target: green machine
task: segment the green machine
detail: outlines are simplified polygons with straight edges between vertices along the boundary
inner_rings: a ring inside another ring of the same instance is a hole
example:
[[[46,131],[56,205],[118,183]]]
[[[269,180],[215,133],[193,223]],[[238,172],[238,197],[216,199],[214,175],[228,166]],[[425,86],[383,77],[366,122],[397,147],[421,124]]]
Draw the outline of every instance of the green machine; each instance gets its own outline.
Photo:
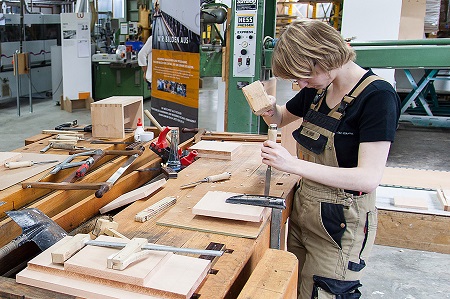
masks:
[[[439,39],[383,41],[353,42],[349,44],[354,48],[357,55],[357,62],[361,67],[380,68],[399,69],[404,71],[406,77],[411,86],[411,90],[402,101],[400,121],[409,122],[415,125],[433,127],[450,127],[450,106],[448,101],[439,101],[433,82],[440,80],[450,80],[449,69],[450,71],[450,39],[446,38]],[[419,69],[423,71],[421,78],[415,79],[410,71],[415,69]]]
[[[103,99],[112,96],[143,96],[144,99],[150,97],[150,91],[143,79],[143,73],[136,61],[131,63],[121,62],[96,62],[93,58],[93,71],[94,99],[97,100]]]
[[[269,79],[271,74],[270,67],[272,48],[265,46],[266,42],[268,36],[274,36],[275,30],[276,1],[250,0],[234,0],[232,6],[232,10],[230,22],[229,57],[229,70],[227,91],[225,107],[226,107],[226,131],[232,132],[255,133],[260,133],[267,132],[267,126],[262,118],[253,114],[242,92],[242,87],[258,80],[264,81]]]

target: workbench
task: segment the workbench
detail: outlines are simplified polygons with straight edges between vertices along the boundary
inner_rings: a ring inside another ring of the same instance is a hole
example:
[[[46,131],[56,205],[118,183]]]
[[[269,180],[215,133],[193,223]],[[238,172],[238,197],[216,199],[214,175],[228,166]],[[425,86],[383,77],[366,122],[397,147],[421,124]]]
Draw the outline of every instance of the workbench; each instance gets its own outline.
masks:
[[[139,237],[146,238],[153,243],[172,246],[204,249],[211,243],[223,244],[228,251],[213,264],[213,269],[195,293],[202,298],[237,298],[269,247],[270,231],[270,217],[261,223],[259,232],[256,237],[239,237],[234,234],[161,225],[157,223],[166,212],[144,223],[134,221],[135,214],[166,196],[177,196],[176,206],[194,198],[199,198],[208,191],[223,191],[250,194],[263,194],[266,167],[260,160],[260,145],[268,136],[229,134],[211,134],[207,139],[224,140],[228,138],[242,142],[242,149],[237,157],[230,160],[200,158],[178,173],[178,179],[170,178],[163,188],[145,200],[140,200],[111,215],[119,225],[118,231],[129,238]],[[159,175],[160,171],[134,171],[138,169],[153,168],[160,166],[161,158],[149,149],[147,145],[144,152],[102,198],[96,198],[94,194],[95,190],[71,190],[23,189],[20,183],[0,192],[0,201],[7,203],[0,207],[0,216],[5,217],[4,211],[26,207],[38,208],[68,232],[87,233],[83,231],[98,214],[99,209],[122,194],[135,189]],[[245,288],[246,292],[257,294],[258,284],[253,282],[263,279],[268,268],[281,267],[285,280],[276,287],[280,289],[271,298],[286,298],[295,296],[297,260],[287,251],[277,250],[264,260],[270,265],[260,266],[259,275],[255,274],[252,285]],[[13,277],[16,272],[25,267],[27,261],[40,252],[32,242],[28,242],[0,261],[1,275]],[[107,156],[94,165],[97,166],[83,178],[83,182],[105,182],[128,157]],[[288,203],[292,200],[294,188],[299,178],[273,169],[270,195],[284,197]],[[11,295],[36,294],[34,298],[49,298],[53,292],[17,284],[17,288],[13,287],[16,283],[13,279],[4,277],[0,281],[4,294],[14,289],[16,293],[11,291]],[[20,228],[6,216],[0,223],[0,247],[21,234]],[[209,175],[219,173],[226,171],[233,173],[229,181],[213,183],[204,183],[192,188],[180,189],[180,186],[188,182],[200,180]],[[47,143],[48,135],[41,135],[28,138],[25,147],[14,150],[20,152],[39,152]],[[65,169],[54,175],[44,177],[42,181],[58,182],[69,175],[74,169]],[[123,149],[122,145],[94,145],[103,149]],[[286,261],[282,266],[271,262],[275,258]],[[84,140],[80,145],[90,148],[95,146]],[[290,210],[283,211],[283,223],[285,223]],[[27,180],[36,181],[42,178],[42,173]],[[179,146],[187,148],[194,139],[191,139]],[[132,141],[132,134],[127,134],[123,141]],[[47,153],[54,154],[65,151],[51,150]],[[207,219],[209,223],[214,223],[214,219]],[[67,296],[59,298],[71,298]]]

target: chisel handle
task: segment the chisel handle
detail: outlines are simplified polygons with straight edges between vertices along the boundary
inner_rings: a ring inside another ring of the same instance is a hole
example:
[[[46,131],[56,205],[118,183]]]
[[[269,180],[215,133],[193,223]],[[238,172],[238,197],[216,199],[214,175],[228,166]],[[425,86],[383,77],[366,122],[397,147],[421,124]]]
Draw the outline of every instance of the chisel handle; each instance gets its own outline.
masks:
[[[13,169],[25,167],[29,167],[33,165],[34,165],[33,161],[13,161],[9,162],[6,162],[4,165],[6,168]]]
[[[110,190],[111,186],[111,184],[106,183],[104,184],[95,192],[95,196],[98,198],[104,197],[103,196],[104,194]]]
[[[270,140],[274,142],[276,142],[277,138],[277,133],[278,135],[277,129],[277,125],[275,124],[271,124],[269,125],[268,134],[268,140]]]
[[[231,173],[229,172],[226,172],[216,175],[209,176],[205,178],[205,181],[208,182],[215,182],[223,180],[226,180],[230,178],[231,177]]]

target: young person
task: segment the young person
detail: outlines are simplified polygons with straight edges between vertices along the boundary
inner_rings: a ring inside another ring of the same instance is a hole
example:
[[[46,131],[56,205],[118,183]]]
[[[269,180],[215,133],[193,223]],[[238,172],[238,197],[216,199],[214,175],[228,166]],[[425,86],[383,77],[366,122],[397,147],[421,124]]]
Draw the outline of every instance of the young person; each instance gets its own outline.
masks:
[[[299,175],[302,179],[295,194],[292,213],[289,218],[288,249],[296,255],[299,261],[298,299],[320,298],[360,298],[360,280],[374,241],[377,225],[377,216],[375,191],[382,177],[391,144],[394,139],[400,113],[400,99],[391,84],[374,75],[373,71],[363,69],[355,63],[355,52],[334,28],[318,20],[302,19],[291,23],[281,34],[274,49],[272,64],[273,74],[277,77],[294,81],[302,90],[283,106],[276,105],[276,99],[272,96],[273,108],[262,115],[267,124],[276,124],[281,127],[299,118],[303,118],[302,125],[292,133],[297,143],[297,156],[293,156],[279,144],[269,141],[264,142],[261,152],[262,162],[282,171]]]

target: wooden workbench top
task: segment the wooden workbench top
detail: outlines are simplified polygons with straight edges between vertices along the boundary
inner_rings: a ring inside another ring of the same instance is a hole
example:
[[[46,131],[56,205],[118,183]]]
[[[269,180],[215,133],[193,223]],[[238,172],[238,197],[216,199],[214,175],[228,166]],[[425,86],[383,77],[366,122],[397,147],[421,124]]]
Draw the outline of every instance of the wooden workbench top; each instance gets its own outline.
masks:
[[[210,274],[197,291],[201,298],[233,298],[237,296],[260,259],[269,245],[270,229],[269,220],[262,222],[255,238],[243,238],[218,230],[208,231],[163,225],[157,223],[169,210],[144,223],[134,222],[135,214],[166,196],[177,196],[177,204],[201,198],[207,191],[223,191],[250,194],[263,194],[266,165],[261,163],[260,154],[261,141],[266,139],[261,137],[257,142],[244,142],[242,151],[230,161],[201,158],[177,174],[178,178],[169,180],[163,188],[145,200],[138,200],[112,217],[119,223],[118,231],[129,238],[138,237],[148,238],[150,242],[178,247],[205,248],[212,242],[225,245],[228,250],[213,266],[214,274]],[[28,196],[34,199],[32,206],[41,210],[67,231],[71,231],[87,220],[98,214],[98,209],[122,194],[141,186],[157,175],[157,172],[138,172],[133,170],[158,166],[162,160],[147,147],[143,154],[101,199],[95,198],[93,190],[60,190],[54,191],[42,189],[21,189],[15,186],[10,190],[0,193],[0,202],[3,198],[13,202]],[[298,177],[273,170],[270,195],[291,199]],[[126,156],[104,161],[82,180],[86,182],[106,181],[115,170],[125,161]],[[20,234],[20,229],[10,219],[6,218],[0,222],[0,244],[3,245]],[[181,185],[202,179],[207,176],[224,172],[225,170],[232,173],[231,179],[223,182],[201,184],[193,188],[180,189]],[[27,150],[32,149],[39,150],[42,146],[36,143],[27,144]],[[58,175],[57,179],[61,180],[68,175],[70,171]],[[206,222],[213,223],[217,221],[209,218]],[[289,212],[284,211],[284,220]],[[223,223],[218,219],[219,226]],[[229,224],[233,228],[233,223]]]

